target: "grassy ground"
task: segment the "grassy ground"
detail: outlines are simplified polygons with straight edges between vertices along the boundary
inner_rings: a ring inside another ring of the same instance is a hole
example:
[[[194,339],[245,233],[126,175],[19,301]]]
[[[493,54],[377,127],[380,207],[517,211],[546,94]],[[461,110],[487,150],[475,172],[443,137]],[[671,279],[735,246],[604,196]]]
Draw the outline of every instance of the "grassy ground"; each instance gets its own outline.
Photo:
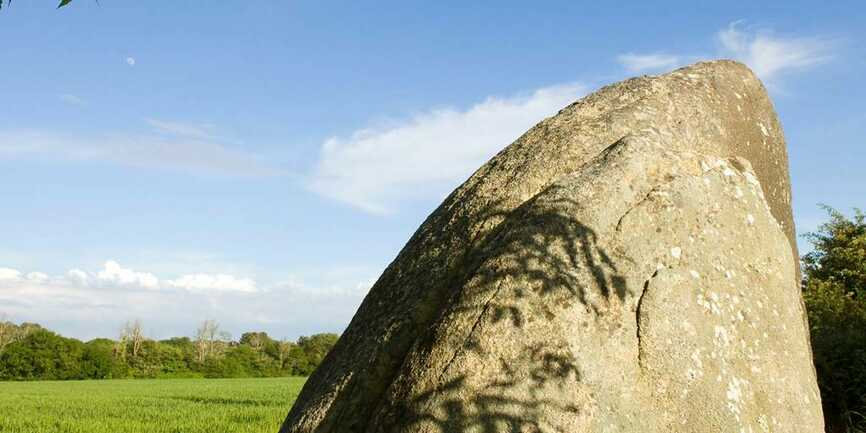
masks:
[[[305,378],[267,378],[263,379],[217,379],[127,380],[48,382],[0,382],[0,432],[29,433],[206,433],[275,433],[303,385]]]

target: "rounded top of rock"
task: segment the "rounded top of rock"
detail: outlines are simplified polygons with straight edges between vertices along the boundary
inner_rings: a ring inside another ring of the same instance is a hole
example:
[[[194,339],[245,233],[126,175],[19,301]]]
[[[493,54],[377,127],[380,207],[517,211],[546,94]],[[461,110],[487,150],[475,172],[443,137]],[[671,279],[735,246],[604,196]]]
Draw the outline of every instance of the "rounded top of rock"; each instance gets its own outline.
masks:
[[[657,130],[671,147],[726,157],[739,156],[749,161],[757,174],[773,214],[788,236],[793,249],[797,249],[792,215],[787,153],[783,133],[772,104],[763,85],[747,66],[731,59],[696,63],[663,75],[635,77],[603,88],[562,109],[555,115],[539,123],[483,166],[448,198],[432,216],[446,210],[469,216],[476,207],[488,208],[492,201],[501,202],[507,208],[520,204],[559,177],[574,170],[612,144],[626,136],[637,135],[648,129]]]

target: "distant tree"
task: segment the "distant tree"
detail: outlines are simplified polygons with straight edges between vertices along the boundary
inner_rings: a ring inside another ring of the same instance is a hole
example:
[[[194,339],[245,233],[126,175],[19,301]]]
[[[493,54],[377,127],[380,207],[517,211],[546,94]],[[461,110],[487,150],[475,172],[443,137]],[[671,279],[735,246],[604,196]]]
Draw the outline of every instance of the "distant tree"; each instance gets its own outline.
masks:
[[[17,340],[20,333],[18,326],[11,322],[6,319],[5,315],[0,315],[0,352],[2,352],[5,346]]]
[[[186,350],[194,350],[194,344],[192,340],[188,337],[173,337],[168,339],[162,340],[160,342],[161,344],[166,345],[177,347]]]
[[[198,362],[203,363],[210,354],[213,343],[219,330],[218,325],[215,321],[209,320],[205,320],[196,331],[195,337],[197,358]]]
[[[4,314],[0,314],[0,352],[2,352],[3,348],[7,345],[12,342],[12,337],[17,329],[17,326],[13,323],[7,320],[6,316]]]
[[[132,355],[133,357],[137,357],[141,350],[143,344],[146,338],[144,336],[142,324],[140,320],[137,319],[133,321],[127,321],[122,330],[121,335],[126,338],[131,349]]]
[[[24,338],[32,332],[39,329],[43,329],[39,325],[31,323],[22,323],[21,325],[17,325],[7,319],[2,315],[0,315],[0,353],[8,345]]]
[[[125,364],[119,362],[113,354],[114,342],[108,339],[95,339],[85,343],[81,361],[81,368],[82,378],[95,379],[107,379],[125,377],[126,373]]]
[[[129,338],[127,334],[127,330],[125,324],[120,330],[118,339],[114,346],[113,352],[116,357],[125,360],[127,353],[127,347],[129,342]]]
[[[315,368],[319,365],[327,354],[333,347],[339,338],[338,334],[328,333],[322,333],[309,336],[303,336],[298,339],[297,345],[303,355],[303,361],[298,363],[300,367],[296,374],[307,375],[311,374]]]
[[[65,338],[45,329],[37,329],[19,341],[9,344],[0,356],[0,378],[8,380],[27,380],[42,379],[57,380],[80,379],[85,378],[81,369],[81,360],[84,350],[84,344],[78,340]]]
[[[278,352],[275,348],[277,344],[266,332],[247,332],[242,334],[238,344],[249,346],[253,351],[261,356],[269,356],[271,357]]]
[[[221,355],[223,351],[228,345],[231,339],[231,334],[220,329],[219,324],[214,320],[208,319],[203,322],[196,331],[195,337],[198,362],[202,363],[209,357],[215,357]]]
[[[276,358],[278,361],[280,370],[286,370],[291,373],[293,369],[293,365],[287,365],[290,358],[293,349],[298,345],[284,338],[277,343],[276,347],[277,349]]]
[[[185,362],[194,360],[196,353],[196,344],[188,337],[175,337],[158,342],[163,346],[176,349],[179,356],[186,360]]]
[[[140,320],[128,321],[121,327],[118,340],[115,346],[114,351],[115,355],[122,359],[126,359],[128,354],[134,357],[138,356],[145,338],[143,332],[143,328]]]
[[[866,218],[861,210],[856,210],[852,219],[831,208],[825,207],[831,219],[816,231],[805,236],[813,243],[814,250],[803,257],[803,293],[808,315],[815,363],[828,433],[866,432]]]
[[[170,377],[184,377],[195,376],[194,368],[196,361],[196,347],[194,342],[188,337],[176,337],[165,340],[161,340],[159,343],[160,350],[159,355],[159,363],[161,367],[161,376]]]

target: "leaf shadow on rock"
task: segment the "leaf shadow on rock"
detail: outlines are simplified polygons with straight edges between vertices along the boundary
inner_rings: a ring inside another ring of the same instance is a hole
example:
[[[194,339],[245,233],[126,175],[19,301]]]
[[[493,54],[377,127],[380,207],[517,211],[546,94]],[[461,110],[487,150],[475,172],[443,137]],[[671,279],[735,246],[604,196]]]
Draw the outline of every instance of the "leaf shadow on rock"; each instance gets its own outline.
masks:
[[[480,219],[487,221],[501,221],[494,230],[471,247],[462,267],[450,286],[465,286],[454,292],[446,305],[457,310],[461,309],[460,297],[465,296],[468,291],[492,291],[490,300],[479,317],[489,314],[495,322],[509,318],[514,326],[523,327],[524,321],[525,299],[534,296],[538,304],[547,307],[544,316],[551,320],[563,307],[576,302],[585,306],[595,315],[602,314],[614,297],[624,302],[627,292],[626,282],[612,256],[601,247],[595,230],[581,221],[576,215],[582,214],[582,205],[570,196],[568,187],[558,184],[553,184],[511,212],[487,211],[480,213]],[[498,293],[504,280],[513,282],[513,293],[503,296]]]
[[[551,321],[576,303],[583,305],[590,318],[605,314],[613,299],[624,300],[628,290],[613,258],[599,245],[597,233],[576,216],[587,214],[564,185],[554,184],[510,212],[489,211],[479,213],[480,221],[492,221],[497,227],[474,244],[463,261],[462,272],[455,273],[450,287],[461,287],[452,294],[441,314],[432,324],[432,332],[421,336],[414,346],[415,351],[424,354],[440,341],[456,314],[476,318],[464,343],[458,348],[439,376],[439,384],[418,395],[392,394],[388,414],[372,423],[366,431],[471,432],[568,432],[561,421],[580,416],[581,410],[574,401],[562,398],[570,387],[578,387],[581,378],[579,364],[567,344],[553,335],[541,336],[526,344],[516,358],[505,359],[490,353],[490,340],[483,344],[478,335],[483,322],[523,329],[529,320]],[[453,372],[457,359],[468,351],[500,363],[496,378],[480,389],[469,383],[476,372]],[[483,304],[464,302],[467,298],[488,300]]]
[[[574,358],[569,355],[550,353],[538,347],[536,361],[530,365],[529,379],[510,365],[501,365],[510,375],[509,379],[495,381],[468,398],[460,397],[441,399],[440,395],[459,395],[462,388],[466,386],[467,375],[463,374],[415,398],[411,406],[426,408],[410,414],[408,426],[424,426],[424,432],[481,432],[485,433],[518,432],[540,432],[549,423],[542,421],[549,413],[556,412],[560,415],[580,416],[581,408],[576,404],[544,396],[545,383],[552,382],[561,387],[572,385],[580,378]],[[515,397],[511,391],[518,387],[528,391],[525,396]],[[526,387],[525,380],[531,383]],[[554,430],[564,433],[567,430]],[[434,405],[427,404],[434,401]]]

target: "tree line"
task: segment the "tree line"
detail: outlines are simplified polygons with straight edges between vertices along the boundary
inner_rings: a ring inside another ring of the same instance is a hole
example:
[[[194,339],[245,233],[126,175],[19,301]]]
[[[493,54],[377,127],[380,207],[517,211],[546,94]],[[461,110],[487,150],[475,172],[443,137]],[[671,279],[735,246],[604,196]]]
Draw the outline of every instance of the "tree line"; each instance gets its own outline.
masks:
[[[124,325],[117,340],[98,338],[86,342],[62,336],[37,324],[27,323],[17,324],[0,319],[0,380],[77,380],[88,379],[204,377],[209,378],[303,376],[311,374],[339,338],[336,334],[324,333],[301,337],[295,341],[273,339],[266,332],[245,332],[236,342],[213,321],[207,319],[198,327],[193,338],[183,337],[155,340],[145,337],[141,321],[131,321]]]

